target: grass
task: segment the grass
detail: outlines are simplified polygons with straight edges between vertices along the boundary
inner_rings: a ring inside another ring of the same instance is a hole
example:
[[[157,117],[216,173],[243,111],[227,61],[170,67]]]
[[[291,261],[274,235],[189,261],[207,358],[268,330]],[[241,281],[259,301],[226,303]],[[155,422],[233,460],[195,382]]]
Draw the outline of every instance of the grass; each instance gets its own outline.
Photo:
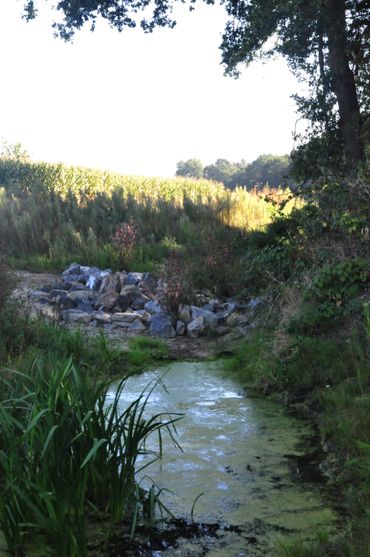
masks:
[[[25,373],[12,370],[4,370],[0,379],[3,399],[0,405],[0,523],[10,554],[16,557],[26,556],[27,548],[35,536],[60,557],[84,557],[88,556],[87,517],[91,514],[104,521],[107,541],[119,521],[127,520],[133,534],[138,518],[143,512],[146,496],[135,482],[136,462],[139,455],[149,455],[151,462],[162,457],[162,435],[166,433],[172,436],[174,423],[180,416],[158,414],[149,418],[144,418],[144,411],[150,392],[144,393],[136,400],[121,408],[120,397],[125,386],[125,379],[120,381],[111,400],[107,400],[106,394],[109,382],[99,381],[95,374],[88,379],[70,360],[52,362],[38,358]],[[158,439],[157,449],[146,449],[146,440],[154,434]]]

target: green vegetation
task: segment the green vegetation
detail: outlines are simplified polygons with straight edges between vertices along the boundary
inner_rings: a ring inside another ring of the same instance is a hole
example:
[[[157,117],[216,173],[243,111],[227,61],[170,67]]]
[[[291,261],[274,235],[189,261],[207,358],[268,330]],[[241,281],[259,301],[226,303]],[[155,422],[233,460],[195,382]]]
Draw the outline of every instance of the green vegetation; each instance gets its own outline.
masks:
[[[251,163],[247,163],[243,160],[238,163],[233,163],[225,159],[217,159],[215,163],[204,167],[202,163],[197,159],[190,159],[186,161],[180,161],[177,163],[176,176],[199,178],[204,178],[222,183],[228,188],[233,189],[239,186],[245,187],[248,191],[256,188],[261,189],[266,186],[273,188],[277,188],[282,187],[291,182],[289,176],[291,164],[290,157],[287,155],[280,156],[274,155],[261,155]]]
[[[40,163],[25,162],[14,157],[2,157],[0,161],[0,227],[1,249],[8,262],[17,267],[37,269],[63,269],[73,260],[105,268],[152,271],[160,267],[172,251],[180,252],[187,261],[193,259],[195,243],[199,246],[199,254],[203,255],[212,247],[220,259],[227,250],[227,259],[232,263],[238,255],[242,238],[246,231],[260,226],[270,221],[274,210],[273,205],[264,199],[269,192],[247,192],[240,188],[231,192],[218,183],[202,180],[176,179],[168,180],[126,177],[105,172]],[[218,262],[210,256],[208,265],[215,268]],[[217,276],[212,283],[202,285],[217,289]],[[274,192],[274,196],[284,196],[284,191]],[[201,275],[195,270],[193,276]]]
[[[127,352],[114,348],[103,334],[87,340],[80,331],[72,332],[59,326],[27,318],[14,301],[9,300],[11,277],[3,265],[0,269],[0,364],[2,368],[0,379],[1,398],[0,405],[0,527],[10,554],[19,557],[32,554],[41,547],[44,555],[67,557],[83,557],[89,554],[88,547],[95,543],[103,555],[112,534],[124,532],[132,537],[138,521],[154,524],[156,511],[165,512],[154,485],[147,493],[135,480],[137,457],[147,455],[141,469],[162,456],[162,438],[163,434],[173,435],[173,424],[180,416],[166,414],[144,417],[145,406],[152,390],[143,393],[138,399],[123,406],[119,401],[128,375],[167,357],[167,347],[158,340],[139,338],[133,339]],[[157,443],[146,448],[148,438],[157,437]],[[107,392],[113,382],[112,395],[107,398]]]
[[[260,310],[259,323],[229,362],[230,371],[237,374],[249,388],[285,401],[294,411],[315,421],[320,434],[322,444],[327,454],[323,464],[338,502],[346,516],[347,524],[336,539],[319,539],[315,545],[298,543],[280,547],[278,556],[292,557],[315,555],[343,557],[370,555],[369,523],[370,453],[370,320],[369,314],[370,258],[368,231],[370,216],[367,185],[342,183],[322,188],[307,199],[306,205],[287,216],[279,216],[263,231],[250,233],[246,241],[246,256],[249,262],[247,283],[251,293],[266,298],[265,308]]]
[[[139,455],[149,455],[151,461],[161,458],[161,437],[165,430],[170,434],[176,416],[158,414],[149,418],[142,416],[149,393],[145,393],[124,408],[120,408],[119,399],[126,382],[122,380],[114,390],[113,400],[107,399],[108,382],[97,381],[95,376],[89,380],[69,361],[55,361],[50,364],[39,358],[24,372],[9,370],[1,376],[1,390],[3,398],[0,404],[0,526],[11,554],[19,557],[26,554],[26,549],[39,544],[50,546],[51,555],[63,557],[83,557],[88,555],[88,518],[104,524],[105,532],[103,540],[107,544],[116,524],[126,519],[133,534],[139,515],[145,515],[145,502],[148,496],[135,482],[135,465]],[[144,444],[152,434],[158,434],[158,449],[147,449]]]

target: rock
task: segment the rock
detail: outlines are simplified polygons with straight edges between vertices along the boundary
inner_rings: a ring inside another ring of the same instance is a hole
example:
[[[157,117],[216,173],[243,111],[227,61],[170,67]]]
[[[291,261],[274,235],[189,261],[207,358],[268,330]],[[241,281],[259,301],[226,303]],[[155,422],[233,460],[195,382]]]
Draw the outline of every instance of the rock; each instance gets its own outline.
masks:
[[[53,285],[53,290],[60,290],[67,291],[71,289],[71,283],[67,282],[55,282]]]
[[[129,272],[127,275],[127,284],[130,285],[138,285],[143,279],[143,275],[142,273],[134,272]]]
[[[260,298],[253,298],[249,301],[248,306],[250,309],[254,309],[261,304],[262,304],[262,299]]]
[[[115,329],[124,329],[128,330],[132,323],[126,322],[117,321],[112,323],[112,328]]]
[[[192,321],[188,324],[186,329],[187,335],[191,338],[198,338],[205,330],[205,324],[204,317],[202,316],[198,316]]]
[[[121,289],[120,294],[121,295],[127,295],[131,303],[135,298],[135,297],[139,296],[141,293],[137,286],[133,285],[126,285]]]
[[[64,310],[68,310],[76,307],[76,302],[68,296],[65,294],[56,297],[54,301],[59,309]]]
[[[33,298],[38,299],[40,302],[40,299],[44,299],[46,301],[50,301],[51,297],[51,295],[41,290],[36,290],[32,292],[31,292],[30,296]]]
[[[157,286],[157,282],[154,276],[149,272],[147,272],[143,274],[143,276],[142,280],[139,284],[139,286],[143,288],[145,291],[149,292],[153,292]]]
[[[140,317],[141,321],[145,323],[145,324],[149,324],[151,320],[151,314],[144,309],[142,310],[136,310],[136,313],[141,316]]]
[[[205,326],[208,328],[213,329],[217,326],[218,322],[216,315],[211,311],[203,308],[200,308],[196,306],[191,306],[191,311],[193,319],[193,320],[197,318],[198,317],[203,317],[204,319]]]
[[[149,300],[149,298],[143,294],[141,294],[135,298],[131,303],[131,307],[135,310],[144,309],[145,305]]]
[[[179,320],[176,323],[176,329],[175,327],[176,333],[179,337],[180,336],[184,335],[186,330],[186,325],[183,321]]]
[[[231,313],[235,312],[238,308],[238,304],[235,302],[228,302],[226,308],[226,310],[230,313]]]
[[[144,308],[144,310],[152,314],[163,312],[164,310],[157,300],[153,299],[145,303]]]
[[[247,321],[247,317],[243,314],[242,314],[235,312],[231,314],[226,318],[226,324],[230,327],[235,327],[244,323]]]
[[[87,313],[94,313],[95,310],[93,305],[92,303],[82,302],[76,306],[76,309],[83,311]]]
[[[146,328],[144,324],[138,319],[131,323],[130,325],[128,330],[130,331],[128,332],[142,332],[146,331]]]
[[[134,312],[124,312],[120,313],[116,313],[112,315],[112,322],[116,323],[119,322],[131,323],[141,317],[140,315]]]
[[[100,293],[113,292],[119,293],[121,289],[120,274],[121,273],[116,273],[112,274],[108,274],[103,277],[99,290]]]
[[[89,290],[84,289],[82,290],[75,290],[68,293],[68,297],[73,300],[78,301],[83,301],[91,299],[92,295],[91,291]]]
[[[86,285],[76,282],[71,282],[70,285],[70,289],[69,287],[70,292],[75,291],[85,291],[86,289]]]
[[[79,323],[88,324],[92,319],[92,315],[86,312],[75,309],[67,309],[69,310],[65,310],[61,311],[63,319],[67,322]]]
[[[109,311],[118,301],[120,295],[115,291],[111,290],[100,295],[95,304],[95,307],[100,309],[103,311]]]
[[[110,323],[112,318],[111,314],[103,311],[95,311],[92,315],[95,320],[100,324],[103,324]]]
[[[186,324],[190,323],[192,321],[191,310],[190,306],[188,305],[181,304],[179,305],[178,316],[177,314],[178,319],[182,321]]]
[[[152,315],[150,326],[150,334],[154,336],[158,336],[164,338],[172,338],[176,336],[176,333],[171,320],[170,316],[165,312],[160,312],[162,313],[157,313]]]
[[[130,296],[126,294],[120,294],[117,300],[117,304],[122,312],[125,312],[129,307],[131,300]]]

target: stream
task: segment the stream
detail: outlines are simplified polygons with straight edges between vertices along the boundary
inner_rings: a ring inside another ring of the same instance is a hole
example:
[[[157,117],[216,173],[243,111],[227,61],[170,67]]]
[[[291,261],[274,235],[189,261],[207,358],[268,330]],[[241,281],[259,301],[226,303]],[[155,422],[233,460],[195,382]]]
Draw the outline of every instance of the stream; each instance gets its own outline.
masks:
[[[308,440],[313,435],[309,424],[287,415],[283,407],[270,401],[248,398],[238,383],[223,374],[221,362],[204,363],[176,362],[166,367],[129,377],[121,399],[122,409],[139,396],[146,387],[161,378],[167,389],[158,384],[150,396],[146,412],[150,415],[160,412],[184,413],[184,417],[176,425],[178,442],[182,451],[166,436],[163,451],[163,460],[153,464],[143,472],[142,485],[147,488],[153,483],[165,490],[160,498],[175,516],[190,520],[192,509],[194,522],[211,525],[195,537],[181,538],[177,543],[147,554],[153,557],[197,557],[206,554],[210,557],[235,557],[273,555],[279,538],[296,537],[303,539],[312,539],[318,531],[331,531],[335,526],[336,516],[322,496],[323,482],[314,474],[307,479],[301,475],[299,463],[309,448]],[[115,396],[112,389],[107,398]]]

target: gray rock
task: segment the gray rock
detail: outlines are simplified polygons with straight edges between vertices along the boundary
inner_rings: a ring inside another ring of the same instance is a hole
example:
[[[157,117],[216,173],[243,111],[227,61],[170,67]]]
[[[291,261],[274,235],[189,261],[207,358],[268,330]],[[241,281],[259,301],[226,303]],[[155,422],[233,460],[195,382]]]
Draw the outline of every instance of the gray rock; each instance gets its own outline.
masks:
[[[60,295],[55,298],[54,300],[58,308],[62,310],[68,310],[76,307],[76,302],[68,296],[64,294],[65,295]]]
[[[212,311],[202,308],[200,308],[196,306],[191,306],[191,310],[193,319],[195,319],[198,317],[203,317],[204,319],[205,326],[208,328],[213,329],[217,326],[218,322],[218,320],[216,316]]]
[[[128,330],[130,331],[128,332],[142,332],[146,331],[146,328],[144,324],[138,319],[131,323],[130,325]]]
[[[122,296],[127,296],[130,302],[131,303],[135,298],[141,294],[140,290],[134,285],[126,285],[121,289],[120,294]]]
[[[67,309],[69,310],[64,310],[60,313],[62,313],[62,318],[67,322],[78,323],[89,324],[92,319],[92,315],[86,312],[75,309]]]
[[[149,300],[149,298],[143,294],[141,294],[135,298],[131,303],[131,307],[135,310],[144,309],[145,305]]]
[[[144,310],[152,314],[163,312],[164,310],[157,300],[151,299],[153,300],[148,301],[144,306]]]
[[[202,334],[204,333],[205,329],[205,324],[204,317],[202,316],[198,316],[192,321],[188,324],[186,329],[187,335],[191,338],[197,338]]]
[[[226,318],[226,324],[230,327],[235,327],[242,324],[242,323],[246,323],[247,319],[247,318],[244,314],[240,314],[240,313],[235,312],[231,314]]]
[[[141,317],[140,315],[134,312],[123,312],[121,313],[117,313],[113,314],[111,318],[113,323],[122,322],[127,323],[131,323]]]
[[[109,311],[118,301],[120,295],[115,291],[114,290],[110,290],[100,295],[97,300],[95,304],[95,307],[100,309],[103,311]]]
[[[176,323],[176,333],[179,337],[180,336],[184,335],[186,330],[186,326],[184,322],[180,320],[179,319]]]
[[[176,333],[171,320],[170,316],[164,312],[160,312],[162,313],[157,313],[152,315],[150,326],[150,334],[154,336],[158,336],[164,338],[172,338],[176,336]]]
[[[127,275],[127,284],[130,285],[138,285],[143,279],[143,275],[142,273],[134,272],[129,272]]]
[[[260,298],[253,298],[249,301],[248,306],[250,309],[254,309],[261,304],[262,304],[262,299]]]
[[[89,290],[83,289],[85,290],[75,290],[68,293],[68,297],[73,300],[77,300],[82,301],[88,300],[92,298],[92,294],[90,290]]]
[[[192,321],[191,310],[190,306],[188,305],[180,304],[179,306],[178,315],[178,319],[182,321],[186,324],[190,323]]]
[[[136,312],[139,316],[140,314],[140,319],[145,323],[150,323],[151,318],[151,314],[144,309],[142,310],[136,310]]]
[[[153,292],[157,286],[157,282],[154,276],[149,272],[147,272],[143,274],[143,276],[142,280],[139,285],[141,287],[148,292]]]
[[[113,274],[107,274],[107,275],[103,277],[99,290],[100,293],[110,292],[114,292],[119,293],[121,289],[120,274],[121,273],[117,273]]]
[[[82,302],[75,308],[81,311],[83,311],[87,313],[94,313],[95,310],[93,305],[92,303]]]
[[[110,323],[112,318],[111,314],[103,311],[95,311],[92,315],[95,320],[100,324]]]

